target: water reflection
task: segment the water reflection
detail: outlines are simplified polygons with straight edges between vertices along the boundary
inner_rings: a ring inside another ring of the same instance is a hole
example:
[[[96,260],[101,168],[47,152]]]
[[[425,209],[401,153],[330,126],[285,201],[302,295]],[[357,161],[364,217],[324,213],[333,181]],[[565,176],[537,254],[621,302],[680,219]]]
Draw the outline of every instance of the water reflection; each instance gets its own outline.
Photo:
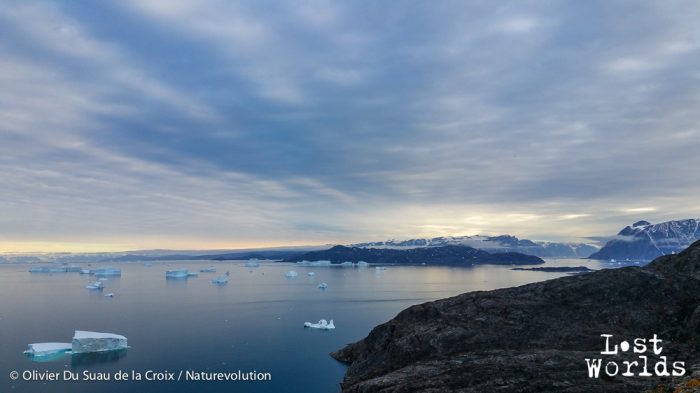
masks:
[[[73,354],[71,357],[71,368],[85,368],[93,365],[111,363],[117,362],[121,359],[126,357],[127,349],[118,350],[99,352],[89,353]]]

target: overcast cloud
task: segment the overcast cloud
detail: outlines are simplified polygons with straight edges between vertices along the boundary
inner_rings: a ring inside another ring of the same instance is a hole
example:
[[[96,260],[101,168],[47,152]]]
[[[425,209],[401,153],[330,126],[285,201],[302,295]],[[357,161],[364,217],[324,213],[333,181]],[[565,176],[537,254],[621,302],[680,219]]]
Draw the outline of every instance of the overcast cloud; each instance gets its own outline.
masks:
[[[486,2],[164,1],[64,2],[2,1],[0,17],[0,250],[58,249],[211,248],[364,241],[417,236],[508,233],[535,239],[567,240],[613,233],[639,218],[655,222],[700,216],[700,5],[693,1]]]

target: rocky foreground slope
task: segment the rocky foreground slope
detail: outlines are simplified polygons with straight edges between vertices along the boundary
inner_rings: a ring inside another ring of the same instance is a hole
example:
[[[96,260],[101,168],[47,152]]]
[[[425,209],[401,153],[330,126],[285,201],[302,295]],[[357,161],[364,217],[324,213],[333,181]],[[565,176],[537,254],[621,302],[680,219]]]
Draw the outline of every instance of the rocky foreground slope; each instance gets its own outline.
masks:
[[[698,391],[700,369],[700,242],[696,242],[683,253],[659,258],[644,268],[632,267],[599,271],[516,287],[485,292],[473,292],[446,299],[410,307],[388,322],[374,328],[366,338],[331,354],[334,358],[350,364],[341,386],[343,392],[641,392],[647,391],[670,392]],[[658,356],[650,349],[642,355],[647,356],[651,373],[660,356],[666,356],[669,373],[673,362],[682,360],[686,372],[681,377],[638,376],[640,367],[632,368],[633,377],[607,376],[603,370],[598,378],[590,378],[585,359],[603,358],[603,364],[613,360],[624,370],[623,360],[642,362],[639,354],[600,355],[605,343],[600,334],[613,334],[612,344],[658,335],[662,341],[663,352]]]

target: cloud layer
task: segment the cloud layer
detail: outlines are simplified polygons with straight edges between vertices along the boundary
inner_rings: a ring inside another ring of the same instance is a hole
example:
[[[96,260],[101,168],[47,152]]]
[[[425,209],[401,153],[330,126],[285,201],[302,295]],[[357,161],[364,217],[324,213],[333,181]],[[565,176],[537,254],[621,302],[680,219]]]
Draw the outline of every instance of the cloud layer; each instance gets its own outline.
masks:
[[[641,218],[653,221],[700,216],[700,111],[700,6],[693,2],[653,3],[599,2],[401,3],[306,1],[302,2],[134,1],[92,3],[15,1],[0,9],[0,249],[17,250],[46,247],[81,248],[212,247],[364,241],[405,236],[488,233],[508,233],[540,239],[566,239],[617,232],[620,226]]]

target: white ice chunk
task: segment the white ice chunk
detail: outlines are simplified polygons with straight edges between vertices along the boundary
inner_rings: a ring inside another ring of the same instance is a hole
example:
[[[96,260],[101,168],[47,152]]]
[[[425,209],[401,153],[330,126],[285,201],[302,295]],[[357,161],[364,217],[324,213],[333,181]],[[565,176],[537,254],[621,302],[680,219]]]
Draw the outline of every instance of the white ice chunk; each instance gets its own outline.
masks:
[[[114,293],[110,293],[103,295],[106,297],[110,297],[110,298],[114,297]]]
[[[256,268],[260,266],[258,260],[253,258],[253,259],[248,260],[245,264],[245,267],[254,268]]]
[[[368,263],[364,261],[358,261],[357,264],[358,267],[365,267],[369,266],[369,263]]]
[[[115,334],[84,331],[75,331],[75,332],[72,342],[72,352],[75,354],[82,353],[99,352],[124,349],[127,349],[127,338],[123,336]]]
[[[93,290],[100,290],[104,289],[104,284],[100,281],[96,281],[86,286],[86,289]]]
[[[286,277],[290,277],[289,278],[298,276],[298,273],[292,270],[293,271],[288,271],[285,275]]]
[[[51,342],[49,343],[39,343],[29,344],[27,350],[23,353],[33,356],[46,356],[59,354],[68,352],[72,350],[72,343],[61,343]]]
[[[314,272],[308,272],[307,275],[310,276],[315,276],[316,273]]]
[[[342,262],[340,265],[340,266],[347,267],[353,267],[353,262],[347,261],[346,262]]]
[[[105,268],[101,268],[93,270],[92,274],[93,274],[97,276],[121,276],[121,269],[112,267],[107,267]]]
[[[189,276],[187,269],[173,269],[171,270],[167,270],[166,273],[166,278],[185,278]]]
[[[317,285],[319,286],[316,286],[320,289],[326,289],[328,287],[327,283],[323,282]]]
[[[328,323],[325,319],[321,319],[318,323],[305,322],[303,327],[314,328],[324,330],[328,330],[335,329],[334,323],[332,319]]]
[[[92,274],[91,270],[89,269],[81,269],[80,274],[85,274],[89,275]]]
[[[377,270],[386,270],[386,267],[382,266],[378,266],[374,268]]]
[[[229,280],[227,276],[221,276],[214,278],[212,281],[213,284],[221,285],[223,284],[227,284]]]

